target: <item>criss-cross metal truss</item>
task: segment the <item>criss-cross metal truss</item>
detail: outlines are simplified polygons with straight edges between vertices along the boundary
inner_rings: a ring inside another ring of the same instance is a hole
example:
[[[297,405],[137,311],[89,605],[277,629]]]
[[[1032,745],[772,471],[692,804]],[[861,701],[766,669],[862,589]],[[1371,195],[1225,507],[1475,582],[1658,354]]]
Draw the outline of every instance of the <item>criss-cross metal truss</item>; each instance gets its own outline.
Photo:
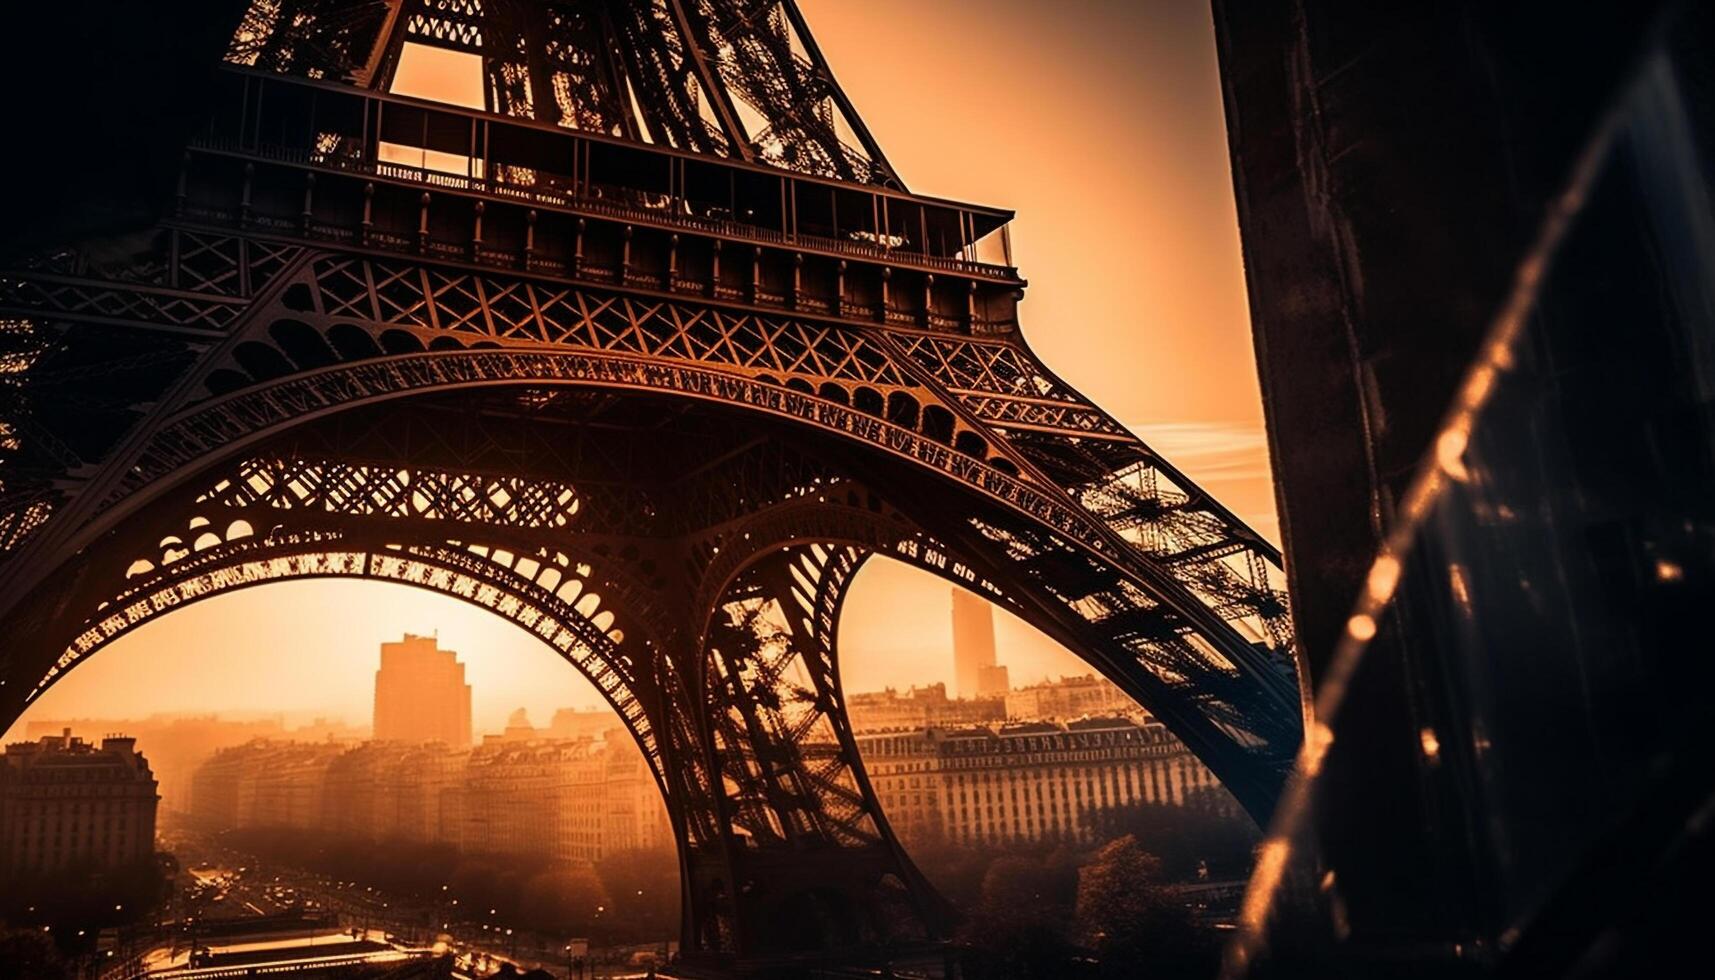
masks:
[[[591,0],[587,2],[254,0],[211,90],[208,125],[185,149],[179,185],[154,229],[70,242],[0,272],[0,717],[12,718],[77,663],[159,614],[244,587],[299,578],[361,578],[413,585],[480,605],[540,637],[599,687],[644,748],[678,830],[685,884],[684,949],[712,959],[874,948],[946,936],[950,914],[901,850],[878,806],[847,728],[835,640],[840,605],[862,560],[886,554],[979,592],[1074,649],[1166,723],[1259,819],[1268,815],[1303,736],[1293,642],[1275,550],[1035,357],[1017,329],[1021,281],[1004,256],[1006,213],[905,193],[839,91],[791,0]],[[489,111],[432,105],[387,91],[406,44],[432,44],[482,56]]]
[[[256,0],[248,10],[226,55],[235,64],[387,89],[407,42],[480,56],[486,107],[495,113],[847,180],[899,186],[896,176],[829,70],[793,0],[374,0]]]

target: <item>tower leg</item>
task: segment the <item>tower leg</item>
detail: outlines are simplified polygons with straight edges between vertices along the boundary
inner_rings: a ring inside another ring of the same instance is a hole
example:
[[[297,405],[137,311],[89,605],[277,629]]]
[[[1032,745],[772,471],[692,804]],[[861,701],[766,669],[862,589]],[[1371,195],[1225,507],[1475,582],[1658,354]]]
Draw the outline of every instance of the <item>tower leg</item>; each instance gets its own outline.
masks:
[[[848,723],[838,677],[834,637],[840,603],[861,556],[854,548],[813,545],[779,549],[750,564],[728,584],[711,613],[701,657],[708,757],[720,789],[714,799],[720,825],[718,853],[691,854],[686,934],[704,942],[731,928],[731,951],[741,963],[839,953],[857,949],[933,942],[949,934],[952,911],[910,862],[889,828],[862,767]]]

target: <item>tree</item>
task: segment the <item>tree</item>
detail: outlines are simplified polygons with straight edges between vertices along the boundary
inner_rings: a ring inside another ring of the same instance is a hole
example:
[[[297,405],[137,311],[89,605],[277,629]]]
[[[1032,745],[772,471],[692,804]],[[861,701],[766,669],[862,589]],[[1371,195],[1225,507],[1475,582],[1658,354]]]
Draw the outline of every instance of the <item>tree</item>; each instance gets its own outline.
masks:
[[[608,898],[602,883],[591,867],[573,866],[542,871],[530,877],[521,888],[518,905],[524,916],[524,925],[543,933],[560,934],[583,928],[594,919],[597,908],[607,904]]]
[[[1105,811],[1096,817],[1100,835],[1116,839],[1129,835],[1135,837],[1145,849],[1162,860],[1162,874],[1171,881],[1194,881],[1200,865],[1206,864],[1210,873],[1219,878],[1240,879],[1249,877],[1260,835],[1256,826],[1248,818],[1235,814],[1216,797],[1226,791],[1206,788],[1189,792],[1183,803],[1138,803]]]
[[[1115,977],[1199,975],[1214,965],[1211,957],[1215,944],[1193,924],[1188,914],[1164,887],[1162,860],[1144,850],[1135,837],[1128,835],[1109,842],[1079,871],[1075,917],[1080,937],[1098,953],[1104,976]]]
[[[1064,921],[1078,889],[1079,871],[1061,851],[1040,859],[1023,856],[1003,856],[993,861],[983,879],[981,904],[985,908],[998,912],[1016,912],[1031,910],[1043,916]]]
[[[995,859],[994,852],[984,852],[949,841],[936,845],[924,844],[912,846],[911,853],[919,869],[949,901],[961,908],[975,907],[981,900],[982,884],[989,866]]]
[[[596,871],[612,901],[607,905],[611,914],[602,916],[606,935],[629,938],[634,941],[653,941],[677,935],[680,906],[680,871],[676,851],[666,847],[649,849],[631,849],[606,855],[596,864]]]
[[[467,914],[477,913],[481,908],[494,904],[500,898],[499,871],[490,861],[478,858],[467,858],[460,861],[450,877],[450,891],[452,896],[463,901]]]
[[[981,975],[1005,978],[1060,977],[1073,976],[1079,952],[1068,936],[1072,903],[1078,885],[1078,871],[1066,852],[1058,849],[1043,856],[1013,854],[994,858],[983,875],[980,897],[960,936],[975,949]]]

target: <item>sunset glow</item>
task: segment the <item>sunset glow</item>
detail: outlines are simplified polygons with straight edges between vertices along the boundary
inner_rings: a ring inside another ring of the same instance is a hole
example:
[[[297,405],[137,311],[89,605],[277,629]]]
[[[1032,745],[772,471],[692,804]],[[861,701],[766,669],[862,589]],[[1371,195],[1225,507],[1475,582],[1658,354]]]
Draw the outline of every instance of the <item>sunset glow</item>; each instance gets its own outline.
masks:
[[[1025,335],[1050,367],[1121,419],[1266,537],[1277,537],[1260,417],[1209,15],[1202,4],[1096,5],[1079,18],[1063,18],[1036,4],[1000,1],[981,19],[951,5],[889,0],[865,5],[809,0],[801,4],[833,69],[911,189],[1015,209],[1013,258],[1031,284],[1021,309]],[[366,720],[377,643],[405,632],[435,632],[471,666],[477,730],[498,730],[511,710],[523,706],[541,723],[556,707],[598,705],[597,691],[531,636],[477,609],[430,593],[376,583],[312,582],[263,587],[197,604],[125,638],[51,688],[7,733],[17,738],[31,720],[118,717],[213,709]],[[840,632],[843,679],[849,691],[952,682],[947,588],[940,579],[882,557],[866,563],[845,606]],[[400,65],[395,92],[480,108],[480,62],[473,56],[413,46]],[[1082,661],[1024,623],[1000,613],[996,646],[1015,684],[1089,670]],[[406,148],[382,149],[398,162],[463,172],[463,161]],[[890,18],[916,25],[875,46],[867,26]],[[997,70],[997,52],[1012,58],[1012,70]]]

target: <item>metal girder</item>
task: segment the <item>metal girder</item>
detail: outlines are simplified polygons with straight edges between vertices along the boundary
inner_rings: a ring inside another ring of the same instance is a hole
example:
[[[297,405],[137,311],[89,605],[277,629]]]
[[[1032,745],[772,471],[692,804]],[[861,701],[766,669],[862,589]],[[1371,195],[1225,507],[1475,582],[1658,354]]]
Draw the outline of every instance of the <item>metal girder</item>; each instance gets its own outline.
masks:
[[[1153,633],[1177,632],[1183,642],[1152,645],[1136,657],[1173,679],[1235,675],[1256,686],[1256,717],[1284,718],[1293,712],[1290,627],[1267,546],[1136,440],[1098,443],[1067,432],[1046,461],[1047,433],[1022,439],[984,419],[968,391],[1099,415],[1015,342],[929,335],[723,312],[681,300],[672,303],[526,278],[479,274],[432,265],[308,252],[274,275],[241,329],[228,335],[198,366],[202,388],[180,386],[179,401],[129,459],[100,505],[116,517],[195,461],[320,418],[402,396],[525,383],[544,398],[567,386],[691,396],[786,420],[934,472],[1023,517],[1057,543],[1031,550],[1023,567],[1040,587],[1100,621],[1118,608],[1146,609],[1163,620]],[[1298,738],[1291,726],[1271,722],[1266,731],[1278,758],[1290,758]],[[1034,535],[1007,533],[992,541],[1007,549]],[[809,492],[818,473],[811,463],[796,492]],[[1086,571],[1054,576],[1043,562]]]
[[[481,55],[487,108],[497,113],[664,144],[690,151],[762,162],[805,173],[901,188],[900,180],[835,79],[796,5],[786,0],[603,0],[593,3],[517,0],[253,0],[228,49],[227,60],[235,64],[315,78],[345,79],[382,87],[391,84],[405,41]],[[756,130],[747,132],[741,102]]]
[[[0,632],[27,640],[0,651],[0,708],[13,717],[34,690],[143,621],[211,594],[294,577],[365,577],[429,588],[481,605],[533,631],[594,677],[649,753],[675,823],[686,876],[685,949],[714,956],[765,956],[787,947],[781,923],[860,922],[819,936],[828,947],[945,935],[945,911],[897,847],[851,744],[832,640],[850,574],[868,554],[894,556],[984,594],[1078,652],[1160,718],[1263,820],[1303,739],[1292,635],[1276,551],[1144,443],[1044,366],[1016,332],[1017,273],[952,255],[726,221],[661,200],[568,195],[529,174],[448,175],[348,153],[378,137],[382,112],[427,110],[356,86],[386,87],[408,40],[481,55],[490,112],[436,117],[476,139],[483,126],[554,151],[638,155],[613,135],[844,180],[877,208],[900,182],[837,85],[792,0],[393,0],[256,0],[229,52],[231,91],[267,92],[273,106],[343,97],[359,121],[288,147],[207,136],[188,150],[171,217],[150,232],[59,247],[0,274]],[[840,185],[724,162],[724,177],[817,188],[838,208]],[[682,175],[690,157],[652,150]],[[603,134],[585,138],[504,115]]]
[[[623,650],[625,630],[612,624],[616,616],[596,602],[577,602],[590,570],[560,552],[517,553],[457,539],[403,544],[345,529],[351,522],[329,520],[320,514],[301,519],[249,510],[229,513],[208,507],[216,522],[200,514],[164,537],[152,554],[135,556],[116,592],[89,611],[80,625],[61,624],[49,636],[75,632],[24,699],[32,700],[78,662],[161,614],[230,591],[266,583],[309,578],[361,578],[412,585],[471,602],[507,618],[553,647],[583,672],[630,725],[659,774],[661,752],[638,696],[634,657]],[[641,631],[631,642],[640,649],[645,641]],[[625,623],[635,631],[643,624]]]
[[[780,548],[755,556],[726,584],[714,606],[705,647],[708,736],[723,789],[719,802],[729,881],[749,882],[735,898],[737,944],[754,949],[790,948],[796,938],[782,933],[799,922],[782,914],[793,906],[835,899],[853,922],[846,944],[894,943],[946,937],[951,921],[950,910],[907,858],[889,828],[862,768],[845,715],[833,635],[839,609],[862,554],[853,546],[812,544]],[[806,862],[794,874],[779,870],[793,860]],[[891,889],[900,901],[882,900]]]
[[[365,66],[388,18],[388,0],[253,0],[234,34],[225,57],[234,63],[315,77],[351,79]]]

